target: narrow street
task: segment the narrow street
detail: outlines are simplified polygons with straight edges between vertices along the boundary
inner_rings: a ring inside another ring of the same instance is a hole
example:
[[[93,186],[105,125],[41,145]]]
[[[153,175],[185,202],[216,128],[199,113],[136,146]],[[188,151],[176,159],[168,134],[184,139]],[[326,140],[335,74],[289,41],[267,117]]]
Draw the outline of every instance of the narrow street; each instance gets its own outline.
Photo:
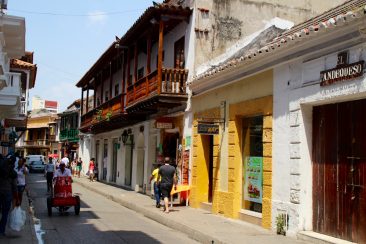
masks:
[[[135,212],[125,208],[118,204],[86,189],[77,184],[73,184],[73,192],[81,197],[81,209],[79,217],[75,215],[73,208],[69,209],[65,215],[59,214],[57,209],[53,208],[53,214],[50,218],[47,214],[46,199],[48,195],[46,188],[46,181],[42,174],[30,174],[28,180],[30,195],[33,202],[35,217],[40,220],[41,231],[45,232],[42,236],[43,243],[128,243],[197,243],[185,235],[144,217]]]

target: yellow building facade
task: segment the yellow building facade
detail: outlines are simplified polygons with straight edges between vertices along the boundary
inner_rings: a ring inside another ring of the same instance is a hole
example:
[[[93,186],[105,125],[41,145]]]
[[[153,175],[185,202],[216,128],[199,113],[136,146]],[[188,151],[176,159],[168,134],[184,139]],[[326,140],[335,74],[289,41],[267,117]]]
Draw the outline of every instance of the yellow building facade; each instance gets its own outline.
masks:
[[[240,80],[234,83],[200,95],[192,97],[193,127],[192,135],[193,139],[192,144],[191,192],[190,203],[193,208],[209,208],[213,213],[222,215],[231,218],[240,219],[261,225],[266,228],[271,228],[272,171],[272,142],[273,86],[273,71],[267,71],[251,77]],[[201,123],[219,124],[219,133],[215,135],[200,134],[197,127]],[[259,159],[259,164],[254,168],[248,166],[251,159]],[[249,180],[257,183],[257,188],[248,185]],[[250,157],[258,150],[257,157]],[[250,187],[250,197],[246,192]],[[258,172],[250,172],[255,171],[258,167]]]

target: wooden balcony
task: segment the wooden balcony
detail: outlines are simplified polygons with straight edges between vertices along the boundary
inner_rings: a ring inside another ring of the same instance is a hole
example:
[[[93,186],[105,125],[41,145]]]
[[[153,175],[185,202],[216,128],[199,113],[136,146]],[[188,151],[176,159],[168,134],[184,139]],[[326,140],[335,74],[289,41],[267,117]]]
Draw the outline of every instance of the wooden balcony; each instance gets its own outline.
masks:
[[[49,148],[50,144],[50,141],[46,139],[38,139],[34,140],[30,140],[24,141],[24,145],[22,145],[26,148]]]
[[[90,129],[90,127],[94,127],[94,126],[103,122],[108,122],[124,114],[122,106],[122,98],[123,94],[121,94],[96,107],[96,108],[89,111],[87,113],[82,115],[81,120],[81,124],[80,129],[82,132],[86,132],[86,129]]]
[[[161,109],[168,108],[172,108],[183,105],[186,101],[188,97],[186,93],[186,85],[188,70],[184,69],[171,69],[163,68],[161,82],[159,82],[157,70],[142,78],[127,88],[126,109],[128,113],[136,112],[146,114],[157,113]]]

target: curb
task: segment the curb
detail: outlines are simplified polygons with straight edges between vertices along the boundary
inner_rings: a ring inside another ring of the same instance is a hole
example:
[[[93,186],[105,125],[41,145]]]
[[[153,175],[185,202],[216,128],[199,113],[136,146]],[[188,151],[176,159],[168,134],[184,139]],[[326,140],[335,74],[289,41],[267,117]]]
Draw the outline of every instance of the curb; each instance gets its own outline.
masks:
[[[186,234],[190,238],[194,240],[198,241],[202,243],[212,244],[213,243],[224,244],[224,242],[218,239],[212,237],[196,229],[194,229],[186,225],[182,224],[177,221],[171,219],[165,218],[158,213],[152,212],[145,208],[139,206],[133,203],[119,198],[102,191],[82,182],[74,181],[76,183],[87,189],[99,194],[129,209],[142,214],[144,216],[161,224],[178,231]]]
[[[23,198],[23,202],[25,200],[27,200],[28,205],[26,207],[26,214],[27,218],[26,220],[28,223],[29,227],[31,230],[32,240],[32,244],[38,244],[38,240],[36,234],[36,232],[34,226],[35,225],[34,212],[32,205],[32,199],[27,195],[29,194],[25,193],[26,199]]]

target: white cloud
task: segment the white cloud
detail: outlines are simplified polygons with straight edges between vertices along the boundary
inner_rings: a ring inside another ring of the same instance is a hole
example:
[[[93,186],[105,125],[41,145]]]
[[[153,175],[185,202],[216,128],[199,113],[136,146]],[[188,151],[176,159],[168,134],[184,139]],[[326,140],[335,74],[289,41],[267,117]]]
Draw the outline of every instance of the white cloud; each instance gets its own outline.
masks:
[[[101,11],[93,11],[88,13],[88,19],[91,24],[105,24],[107,21],[108,17],[105,12]]]

